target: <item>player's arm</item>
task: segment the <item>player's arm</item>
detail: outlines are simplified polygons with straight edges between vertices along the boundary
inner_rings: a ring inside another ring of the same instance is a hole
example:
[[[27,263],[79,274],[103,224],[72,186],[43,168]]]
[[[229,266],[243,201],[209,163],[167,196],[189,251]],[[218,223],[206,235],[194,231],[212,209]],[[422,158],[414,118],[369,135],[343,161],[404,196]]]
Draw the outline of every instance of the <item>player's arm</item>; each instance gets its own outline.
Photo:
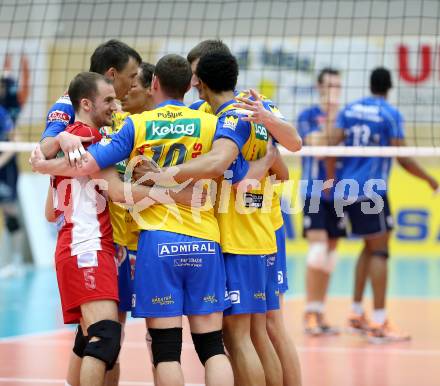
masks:
[[[39,144],[38,144],[31,154],[29,161],[32,167],[32,170],[39,173],[53,175],[69,177],[76,177],[90,175],[95,173],[100,170],[100,169],[94,158],[87,151],[83,156],[83,162],[81,166],[76,167],[69,164],[65,158],[45,159],[44,155]]]
[[[211,150],[207,153],[203,154],[198,157],[180,165],[176,166],[177,172],[174,177],[177,183],[181,183],[192,179],[195,181],[202,179],[213,179],[221,176],[225,172],[238,156],[239,150],[235,142],[227,138],[219,138],[213,142]]]
[[[131,151],[134,145],[134,127],[131,120],[127,119],[120,131],[112,136],[111,142],[105,145],[98,143],[90,145],[87,151],[82,155],[83,162],[73,167],[63,158],[50,160],[46,160],[38,145],[31,154],[30,162],[34,171],[44,174],[72,177],[92,175],[99,171],[115,164],[129,157]]]
[[[237,99],[240,103],[235,104],[236,107],[242,109],[247,110],[250,114],[242,120],[262,124],[279,143],[289,150],[294,152],[300,150],[302,146],[302,140],[294,126],[283,118],[281,114],[277,108],[264,105],[256,91],[252,89],[249,91],[250,95],[254,100],[247,98],[238,97]]]
[[[53,203],[53,189],[50,183],[49,186],[46,199],[45,208],[45,217],[48,222],[55,222],[56,219],[54,206]]]
[[[419,165],[417,161],[410,157],[397,157],[397,162],[408,172],[414,176],[423,180],[435,191],[439,190],[439,185],[437,181],[430,175]],[[405,146],[405,140],[402,138],[395,138],[390,141],[391,146]]]
[[[176,202],[188,206],[199,207],[205,203],[206,199],[206,191],[193,186],[187,186],[177,191],[170,189],[166,189],[162,187],[150,187],[121,181],[119,174],[113,166],[93,174],[92,178],[97,179],[104,179],[107,183],[108,195],[113,202],[125,203],[126,204],[133,205],[147,199],[145,203],[149,206],[156,204],[175,204]]]
[[[65,96],[57,101],[50,109],[46,118],[46,126],[40,140],[41,150],[46,159],[54,158],[60,149],[63,150],[67,157],[70,151],[79,151],[82,147],[81,139],[64,131],[69,124],[74,122],[74,109],[67,97]]]

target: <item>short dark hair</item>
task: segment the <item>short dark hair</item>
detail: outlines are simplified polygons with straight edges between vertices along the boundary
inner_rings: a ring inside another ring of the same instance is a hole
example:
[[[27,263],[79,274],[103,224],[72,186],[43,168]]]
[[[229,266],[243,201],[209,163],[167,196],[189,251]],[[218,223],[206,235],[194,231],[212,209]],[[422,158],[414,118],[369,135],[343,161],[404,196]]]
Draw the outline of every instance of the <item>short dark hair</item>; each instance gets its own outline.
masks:
[[[174,54],[169,54],[162,57],[156,64],[154,74],[159,80],[161,87],[166,95],[175,99],[182,99],[187,91],[189,87],[192,75],[192,71],[188,62],[184,57]]]
[[[195,72],[198,78],[208,86],[213,92],[231,91],[235,89],[237,82],[239,71],[238,63],[235,57],[231,53],[212,52],[201,57]]]
[[[336,69],[331,67],[324,67],[319,73],[317,78],[318,84],[322,84],[324,80],[324,77],[326,74],[331,75],[339,76],[340,74],[339,70]]]
[[[103,81],[109,84],[113,84],[110,80],[100,74],[92,72],[83,72],[76,75],[70,83],[68,90],[68,94],[72,104],[75,112],[79,111],[80,101],[85,98],[90,100],[94,100],[96,96],[98,88],[97,85],[98,81]]]
[[[138,52],[121,41],[115,39],[111,39],[97,47],[91,57],[90,62],[90,72],[95,72],[100,74],[104,74],[109,69],[113,67],[118,71],[122,71],[127,64],[130,58],[133,58],[139,65],[142,60]]]
[[[391,88],[393,87],[392,82],[391,74],[389,70],[383,67],[378,67],[373,70],[370,77],[370,89],[373,94],[378,95],[386,95]]]
[[[140,65],[141,72],[140,75],[140,80],[143,87],[146,88],[150,86],[152,81],[152,77],[154,73],[156,67],[152,64],[144,62],[143,61]]]
[[[187,56],[187,61],[191,64],[196,60],[207,54],[214,52],[218,52],[228,54],[232,54],[228,46],[220,40],[216,39],[211,39],[209,40],[205,40],[197,44],[195,47],[191,49]]]

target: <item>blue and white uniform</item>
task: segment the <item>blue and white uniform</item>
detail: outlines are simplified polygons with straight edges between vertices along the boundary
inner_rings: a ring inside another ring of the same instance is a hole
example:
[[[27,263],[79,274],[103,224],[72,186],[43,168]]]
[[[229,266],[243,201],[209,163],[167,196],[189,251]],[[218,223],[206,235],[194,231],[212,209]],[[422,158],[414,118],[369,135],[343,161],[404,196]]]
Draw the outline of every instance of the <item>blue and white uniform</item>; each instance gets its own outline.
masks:
[[[335,197],[342,196],[346,198],[356,199],[356,202],[345,208],[350,221],[353,234],[362,236],[383,233],[392,229],[393,223],[387,196],[388,182],[392,159],[388,157],[343,157],[342,166],[338,172],[338,181],[353,179],[359,189],[344,189],[336,189]],[[335,126],[345,131],[345,146],[390,146],[393,139],[404,139],[403,117],[400,112],[383,98],[370,96],[348,104],[339,114]]]

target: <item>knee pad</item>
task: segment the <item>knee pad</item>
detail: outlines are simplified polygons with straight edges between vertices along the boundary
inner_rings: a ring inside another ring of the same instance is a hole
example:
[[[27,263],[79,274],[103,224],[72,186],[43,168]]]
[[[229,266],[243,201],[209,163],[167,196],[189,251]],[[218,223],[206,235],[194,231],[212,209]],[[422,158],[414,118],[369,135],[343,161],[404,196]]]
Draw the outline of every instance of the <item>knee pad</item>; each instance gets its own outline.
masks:
[[[84,355],[84,351],[89,341],[89,337],[83,335],[83,331],[82,330],[81,325],[78,325],[76,333],[75,338],[73,349],[73,351],[77,356],[82,358]]]
[[[225,354],[222,335],[222,330],[198,334],[196,333],[191,333],[195,349],[202,364],[205,365],[206,361],[211,357],[217,355]]]
[[[84,356],[90,356],[105,362],[107,370],[111,370],[116,362],[121,348],[121,324],[118,322],[110,320],[103,320],[90,325],[87,331],[88,331],[89,341],[84,351]],[[94,336],[100,340],[94,341],[90,341]]]
[[[163,329],[149,328],[148,330],[152,340],[152,344],[151,344],[153,364],[156,368],[158,364],[162,362],[180,362],[182,346],[182,328],[169,328]]]
[[[8,230],[8,232],[12,234],[20,229],[20,223],[17,217],[13,215],[5,215],[5,223],[6,227]]]
[[[307,266],[316,269],[327,272],[328,247],[326,242],[311,242],[310,245],[307,257]]]
[[[371,252],[371,256],[375,256],[380,257],[386,260],[389,258],[389,252],[386,250],[375,250]]]

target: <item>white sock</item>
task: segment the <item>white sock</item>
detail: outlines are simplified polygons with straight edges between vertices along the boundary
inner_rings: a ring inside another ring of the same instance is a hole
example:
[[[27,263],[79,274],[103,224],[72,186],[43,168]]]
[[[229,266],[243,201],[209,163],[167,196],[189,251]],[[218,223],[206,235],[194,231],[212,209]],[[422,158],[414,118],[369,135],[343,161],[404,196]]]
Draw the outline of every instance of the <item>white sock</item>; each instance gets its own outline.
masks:
[[[374,309],[372,317],[373,322],[377,324],[384,324],[386,319],[386,313],[385,309]]]
[[[352,305],[352,312],[359,316],[364,314],[364,312],[363,307],[361,302],[353,302]]]
[[[306,304],[306,312],[314,312],[323,313],[324,309],[324,302],[314,301]]]

